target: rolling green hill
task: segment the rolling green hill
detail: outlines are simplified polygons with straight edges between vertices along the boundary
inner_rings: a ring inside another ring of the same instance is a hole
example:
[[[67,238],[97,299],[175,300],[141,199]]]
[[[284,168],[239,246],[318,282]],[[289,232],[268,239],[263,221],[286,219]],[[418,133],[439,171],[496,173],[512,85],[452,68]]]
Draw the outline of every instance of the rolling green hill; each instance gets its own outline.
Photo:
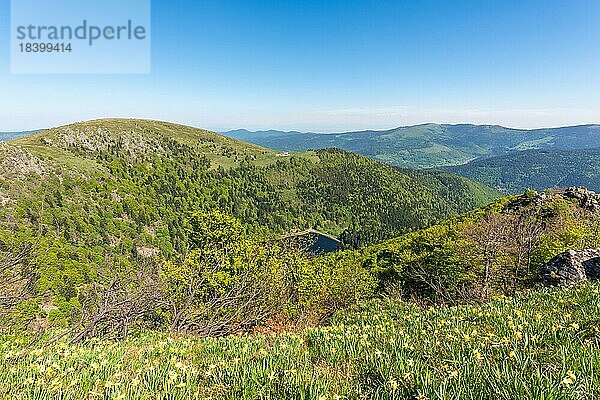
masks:
[[[224,134],[271,148],[288,151],[302,151],[310,149],[337,147],[401,167],[416,168],[428,168],[462,164],[477,158],[501,155],[513,152],[534,149],[583,149],[600,147],[600,125],[588,125],[532,130],[513,129],[490,125],[467,125],[426,124],[414,126],[402,127],[384,131],[368,131],[337,133],[310,133],[267,131],[252,132],[244,130],[231,131]]]
[[[583,186],[595,191],[600,191],[600,149],[564,150],[529,150],[496,157],[478,159],[463,165],[448,168],[448,170],[506,192],[513,193],[521,192],[529,188],[540,190],[547,188],[560,187]]]

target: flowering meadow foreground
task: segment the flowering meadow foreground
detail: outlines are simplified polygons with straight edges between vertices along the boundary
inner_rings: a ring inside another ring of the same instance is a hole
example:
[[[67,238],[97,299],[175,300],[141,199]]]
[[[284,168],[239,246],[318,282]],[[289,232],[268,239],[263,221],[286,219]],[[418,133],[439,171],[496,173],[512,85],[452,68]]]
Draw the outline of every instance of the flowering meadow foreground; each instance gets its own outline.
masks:
[[[310,329],[297,333],[204,339],[189,337],[172,337],[159,333],[140,334],[123,342],[93,341],[80,345],[53,344],[46,347],[41,342],[28,347],[28,337],[0,336],[0,398],[23,399],[425,399],[600,399],[600,286],[594,283],[572,289],[546,289],[510,299],[498,299],[484,305],[423,310],[399,301],[385,300],[373,301],[334,317],[331,326]]]

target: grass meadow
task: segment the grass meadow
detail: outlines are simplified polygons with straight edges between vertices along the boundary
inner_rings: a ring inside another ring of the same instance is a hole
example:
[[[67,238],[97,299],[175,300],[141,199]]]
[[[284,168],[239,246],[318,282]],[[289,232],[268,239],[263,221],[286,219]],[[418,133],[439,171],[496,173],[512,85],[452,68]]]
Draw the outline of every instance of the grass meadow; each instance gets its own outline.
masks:
[[[32,343],[30,337],[9,335],[0,336],[0,398],[13,399],[354,399],[600,399],[600,286],[595,283],[571,289],[543,289],[512,298],[502,298],[483,305],[424,309],[396,300],[375,300],[334,316],[329,326],[271,335],[261,334],[220,338],[170,337],[165,333],[150,332],[140,333],[122,342],[92,341],[75,346],[60,342],[46,346],[43,339]]]

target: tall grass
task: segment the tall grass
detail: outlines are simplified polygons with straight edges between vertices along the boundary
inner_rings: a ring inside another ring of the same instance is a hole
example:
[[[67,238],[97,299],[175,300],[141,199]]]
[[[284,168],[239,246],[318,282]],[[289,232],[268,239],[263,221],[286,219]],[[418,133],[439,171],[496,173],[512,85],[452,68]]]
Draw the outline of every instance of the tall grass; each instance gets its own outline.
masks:
[[[484,305],[422,310],[402,302],[389,300],[373,301],[335,316],[330,326],[306,330],[298,333],[205,339],[190,337],[170,337],[161,333],[142,333],[123,342],[94,341],[74,346],[58,343],[45,347],[42,342],[29,346],[29,338],[21,336],[0,336],[0,398],[23,399],[417,399],[600,399],[600,285],[590,284],[578,288],[536,291],[519,297],[499,299]]]

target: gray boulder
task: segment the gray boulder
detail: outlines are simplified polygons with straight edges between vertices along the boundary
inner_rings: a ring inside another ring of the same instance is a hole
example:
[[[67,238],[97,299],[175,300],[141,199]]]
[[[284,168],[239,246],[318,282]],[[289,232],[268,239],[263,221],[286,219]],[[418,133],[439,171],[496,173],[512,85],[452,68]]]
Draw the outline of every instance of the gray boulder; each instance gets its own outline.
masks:
[[[569,285],[589,280],[595,280],[600,279],[600,249],[589,249],[578,251],[571,250],[560,254],[555,257],[542,267],[541,273],[544,283],[550,285]]]

